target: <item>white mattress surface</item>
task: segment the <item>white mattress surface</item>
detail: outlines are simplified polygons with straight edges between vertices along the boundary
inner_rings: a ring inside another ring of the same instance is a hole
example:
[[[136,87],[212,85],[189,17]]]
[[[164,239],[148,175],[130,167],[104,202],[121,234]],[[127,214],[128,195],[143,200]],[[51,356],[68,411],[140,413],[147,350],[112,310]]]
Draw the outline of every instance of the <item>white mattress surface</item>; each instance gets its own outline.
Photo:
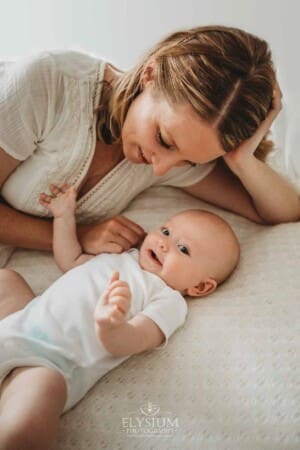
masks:
[[[132,202],[125,214],[149,230],[177,211],[189,208],[202,208],[219,214],[231,224],[239,237],[242,249],[240,264],[232,277],[208,298],[188,300],[189,311],[186,323],[170,340],[169,345],[164,349],[133,356],[118,367],[104,376],[79,404],[61,418],[60,431],[52,450],[90,450],[107,449],[111,450],[190,449],[213,450],[251,450],[255,449],[288,450],[300,449],[300,366],[299,361],[300,329],[300,222],[273,226],[261,226],[195,199],[173,188],[152,188],[142,194]],[[7,266],[19,271],[38,294],[60,275],[51,255],[44,252],[16,250]]]

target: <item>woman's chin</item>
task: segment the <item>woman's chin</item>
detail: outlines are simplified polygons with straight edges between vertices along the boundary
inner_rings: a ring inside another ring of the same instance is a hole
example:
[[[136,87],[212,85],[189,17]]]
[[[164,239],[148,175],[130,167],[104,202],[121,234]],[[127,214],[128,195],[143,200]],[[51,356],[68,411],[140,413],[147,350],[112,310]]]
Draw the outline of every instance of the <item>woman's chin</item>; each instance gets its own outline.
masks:
[[[137,163],[139,162],[138,158],[134,153],[134,152],[127,149],[126,146],[127,145],[123,145],[123,150],[124,158],[128,161],[132,163]]]
[[[127,154],[124,152],[125,159],[130,162],[136,164],[145,164],[139,157],[133,154]]]

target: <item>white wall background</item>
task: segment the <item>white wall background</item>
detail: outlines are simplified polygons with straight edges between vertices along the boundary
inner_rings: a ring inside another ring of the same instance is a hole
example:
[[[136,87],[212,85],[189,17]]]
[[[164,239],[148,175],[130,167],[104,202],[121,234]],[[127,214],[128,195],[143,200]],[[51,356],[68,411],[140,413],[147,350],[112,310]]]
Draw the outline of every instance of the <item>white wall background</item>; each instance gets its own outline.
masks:
[[[239,26],[264,37],[270,42],[281,78],[285,84],[296,89],[300,73],[298,61],[300,38],[299,26],[300,16],[300,1],[294,0],[145,0],[0,0],[1,21],[0,36],[0,59],[12,58],[45,48],[64,48],[69,47],[85,49],[107,57],[121,67],[125,68],[133,64],[138,56],[153,43],[168,32],[179,28],[214,23]]]
[[[45,48],[70,48],[86,50],[110,60],[121,68],[126,68],[134,64],[137,58],[157,40],[171,31],[186,27],[209,24],[221,24],[237,26],[259,35],[269,41],[272,48],[279,81],[284,94],[286,106],[282,119],[280,145],[288,148],[289,158],[298,158],[300,178],[300,158],[298,149],[300,138],[299,124],[300,120],[300,90],[299,86],[300,74],[299,50],[300,44],[300,0],[0,0],[1,21],[0,32],[0,59],[13,59],[19,56],[26,55]]]

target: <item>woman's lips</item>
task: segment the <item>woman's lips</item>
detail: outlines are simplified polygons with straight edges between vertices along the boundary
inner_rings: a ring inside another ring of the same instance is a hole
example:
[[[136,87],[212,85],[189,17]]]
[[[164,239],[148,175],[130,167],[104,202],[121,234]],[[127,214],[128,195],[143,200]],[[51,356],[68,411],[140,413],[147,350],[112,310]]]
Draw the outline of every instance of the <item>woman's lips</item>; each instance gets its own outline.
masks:
[[[146,164],[150,164],[150,163],[146,158],[140,146],[139,149],[139,155],[142,162]]]

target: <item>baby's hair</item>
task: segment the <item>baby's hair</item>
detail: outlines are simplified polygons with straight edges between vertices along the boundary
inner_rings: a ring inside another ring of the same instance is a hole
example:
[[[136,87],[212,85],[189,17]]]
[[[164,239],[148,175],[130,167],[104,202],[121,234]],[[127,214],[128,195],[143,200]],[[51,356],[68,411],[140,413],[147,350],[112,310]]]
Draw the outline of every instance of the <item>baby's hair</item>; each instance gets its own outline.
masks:
[[[266,41],[238,28],[222,26],[205,26],[172,33],[157,44],[150,51],[133,69],[121,74],[112,85],[104,87],[100,106],[97,108],[98,118],[97,129],[98,137],[108,143],[119,142],[121,130],[131,103],[141,92],[141,75],[151,60],[155,62],[153,77],[153,87],[158,94],[163,94],[170,104],[176,105],[185,102],[189,103],[198,115],[216,128],[223,149],[227,152],[235,148],[254,133],[265,118],[272,105],[273,89],[276,78],[269,47]],[[274,144],[264,138],[254,154],[263,161]]]
[[[223,257],[223,260],[227,262],[223,266],[221,263],[219,267],[218,263],[215,268],[215,272],[211,274],[219,286],[225,282],[232,274],[238,265],[240,258],[240,245],[236,234],[228,222],[218,215],[209,211],[198,209],[192,209],[190,210],[186,210],[181,213],[178,213],[178,215],[187,213],[207,219],[211,225],[211,231],[217,239],[222,236],[222,243],[223,247],[219,255],[219,263]],[[226,252],[226,248],[229,243],[231,244],[227,250],[231,249],[231,251]]]

